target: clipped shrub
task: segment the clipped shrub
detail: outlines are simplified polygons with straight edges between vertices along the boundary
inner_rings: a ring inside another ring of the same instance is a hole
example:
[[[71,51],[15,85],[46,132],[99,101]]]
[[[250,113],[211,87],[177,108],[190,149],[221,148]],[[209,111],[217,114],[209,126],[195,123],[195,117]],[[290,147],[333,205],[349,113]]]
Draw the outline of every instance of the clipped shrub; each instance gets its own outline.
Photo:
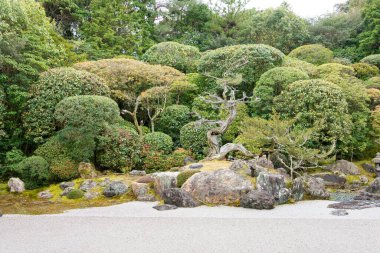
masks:
[[[317,67],[319,77],[322,78],[326,77],[330,75],[347,76],[355,76],[355,70],[350,66],[348,66],[336,63],[326,63],[328,64],[323,64]]]
[[[379,105],[380,105],[380,91],[379,89],[371,88],[369,89],[367,89],[367,93],[370,99],[370,109],[373,110]]]
[[[179,71],[171,67],[166,66],[154,65],[131,59],[119,58],[112,59],[106,59],[95,61],[82,62],[74,65],[74,68],[87,71],[96,74],[105,80],[107,85],[111,90],[111,96],[117,103],[123,107],[126,106],[134,105],[135,98],[143,91],[156,86],[168,86],[175,81],[181,80],[185,80],[185,75]]]
[[[136,131],[132,131],[128,129],[116,125],[105,128],[97,138],[96,156],[96,165],[101,168],[106,169],[114,170],[115,171],[126,172],[132,169],[140,160],[140,155],[142,147],[140,139]]]
[[[380,70],[380,54],[376,54],[374,55],[370,55],[366,57],[359,61],[361,62],[374,65],[378,67]]]
[[[282,66],[285,67],[289,67],[298,69],[306,73],[310,77],[316,77],[318,74],[317,67],[313,64],[309,63],[305,61],[300,60],[296,58],[291,58],[293,57],[286,56],[284,59]]]
[[[363,80],[367,80],[370,78],[377,76],[379,73],[379,68],[374,65],[366,63],[356,63],[351,65],[354,69],[356,73],[356,77]]]
[[[79,199],[83,197],[84,195],[84,191],[83,191],[79,189],[74,189],[72,190],[68,193],[66,197],[69,199]]]
[[[152,132],[154,133],[149,133],[145,135],[144,136],[144,144],[149,146],[150,151],[156,151],[161,152],[165,154],[168,154],[172,152],[173,148],[173,143],[172,138],[168,135],[164,133],[160,132]]]
[[[155,45],[148,49],[141,59],[151,64],[158,64],[172,67],[185,73],[188,73],[196,71],[197,62],[201,56],[199,49],[193,46],[185,45],[175,42],[163,42]]]
[[[239,45],[223,47],[205,52],[202,56],[198,67],[199,73],[206,73],[209,75],[219,78],[229,77],[241,76],[243,82],[238,89],[251,92],[255,83],[263,73],[274,67],[281,66],[284,58],[285,57],[283,53],[277,49],[267,45],[259,44],[251,44],[249,45]]]
[[[207,139],[207,131],[213,128],[213,126],[209,124],[205,123],[201,123],[196,121],[197,122],[191,122],[182,127],[181,131],[180,132],[180,140],[182,147],[186,149],[191,151],[196,157],[196,158],[200,158],[207,154],[207,146],[208,148]]]
[[[352,61],[351,60],[347,58],[336,57],[332,59],[331,63],[336,63],[344,65],[348,65],[352,64]]]
[[[274,100],[276,107],[275,109],[285,118],[296,118],[296,126],[304,128],[316,127],[315,137],[321,142],[317,145],[323,145],[324,142],[330,142],[333,140],[342,140],[350,134],[352,125],[351,119],[348,113],[348,106],[343,92],[338,86],[330,82],[319,79],[313,79],[311,80],[304,80],[295,82],[288,87],[281,95],[277,96]]]
[[[96,75],[83,71],[76,70],[72,68],[54,68],[56,69],[51,69],[41,74],[39,79],[31,88],[29,92],[30,98],[27,103],[27,109],[23,116],[23,122],[26,133],[26,138],[35,142],[39,143],[52,134],[55,129],[54,120],[54,114],[55,106],[63,99],[71,96],[82,95],[96,95],[109,96],[110,92],[109,88],[105,85],[104,81]]]
[[[191,113],[190,109],[186,106],[182,105],[172,105],[165,108],[157,122],[157,130],[169,135],[173,140],[176,145],[178,145],[180,140],[180,131],[183,126],[191,121]]]
[[[378,77],[373,77],[369,79],[365,82],[366,87],[369,88],[375,88],[380,89],[380,76],[376,76]]]
[[[4,166],[0,166],[0,178],[7,179],[14,176],[19,176],[17,172],[17,166],[20,162],[26,158],[24,153],[19,149],[15,148],[12,148],[11,150],[5,153],[4,164]]]
[[[334,56],[332,51],[322,45],[318,44],[310,44],[312,45],[307,45],[301,46],[297,48],[290,52],[288,56],[296,58],[316,65],[319,65],[331,62]]]
[[[184,183],[193,175],[200,172],[200,170],[187,170],[182,172],[177,175],[177,187],[180,188],[181,188]]]
[[[146,152],[144,157],[143,160],[143,164],[142,166],[147,173],[152,173],[158,171],[167,171],[175,167],[179,167],[184,165],[184,159],[189,156],[189,154],[186,150],[182,149],[178,149],[176,150],[171,154],[165,154],[161,152],[156,151],[152,151],[147,147],[145,152]]]
[[[266,72],[261,76],[254,89],[254,96],[251,104],[253,109],[253,114],[255,115],[266,116],[272,113],[273,101],[274,97],[280,95],[283,90],[287,88],[287,86],[296,81],[303,80],[308,80],[309,76],[304,72],[296,68],[286,67],[278,67],[270,70]]]
[[[34,153],[35,155],[43,158],[49,163],[50,167],[50,172],[52,175],[54,180],[64,181],[66,180],[70,180],[79,176],[78,169],[78,163],[71,158],[72,154],[72,150],[63,145],[58,136],[55,136],[50,138],[43,144],[38,147]]]
[[[49,169],[49,165],[47,161],[43,158],[39,156],[33,156],[26,158],[19,163],[16,168],[19,176],[25,184],[26,189],[35,189],[47,184],[51,178],[51,175]]]

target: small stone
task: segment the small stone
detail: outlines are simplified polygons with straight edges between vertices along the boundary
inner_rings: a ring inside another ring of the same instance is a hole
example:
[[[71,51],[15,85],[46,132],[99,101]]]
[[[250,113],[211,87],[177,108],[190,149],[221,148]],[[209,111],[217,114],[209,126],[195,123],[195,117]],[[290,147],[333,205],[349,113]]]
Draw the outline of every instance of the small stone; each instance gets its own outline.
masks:
[[[331,210],[331,214],[337,216],[346,216],[350,214],[344,209],[337,209],[332,211]]]
[[[81,185],[79,189],[81,189],[81,190],[86,192],[97,186],[97,183],[95,181],[88,179],[89,180],[85,180]]]
[[[133,182],[131,186],[132,187],[132,191],[138,201],[155,201],[156,199],[154,195],[150,194],[149,193],[150,186],[148,185],[150,184]]]
[[[90,191],[88,193],[87,191],[84,195],[85,198],[89,200],[96,198],[99,196],[99,193]]]
[[[25,191],[25,187],[24,183],[21,179],[17,178],[10,178],[8,182],[8,186],[10,190],[10,192],[15,193],[23,193],[21,192]]]
[[[165,190],[162,198],[166,204],[169,204],[174,205],[180,207],[196,207],[200,205],[201,205],[201,203],[193,199],[191,195],[187,192],[182,189],[176,188],[171,188]]]
[[[90,163],[81,162],[78,167],[78,171],[80,175],[81,178],[85,179],[89,179],[96,178],[97,176],[96,170],[94,165]]]
[[[105,178],[100,184],[101,187],[105,187],[111,183],[111,180],[109,178]]]
[[[270,210],[268,209],[273,209],[275,204],[275,200],[272,195],[265,191],[255,190],[253,190],[242,196],[240,203],[241,207],[261,210],[265,209]]]
[[[368,184],[369,180],[366,176],[360,176],[360,181],[364,184]]]
[[[278,201],[276,201],[280,204],[284,204],[287,203],[290,198],[291,194],[291,191],[290,190],[286,188],[281,188],[279,192]]]
[[[264,156],[260,157],[259,157],[256,162],[256,165],[262,166],[262,167],[270,169],[274,169],[274,166],[272,161],[268,159]]]
[[[157,194],[161,197],[163,196],[164,189],[165,190],[171,188],[176,188],[177,186],[177,177],[179,173],[180,172],[161,172],[159,173],[155,173],[155,177],[154,188]]]
[[[177,209],[178,207],[174,205],[165,204],[163,205],[159,205],[152,207],[155,209],[159,211],[164,211]]]
[[[106,187],[103,192],[103,195],[107,197],[112,197],[121,195],[126,193],[128,189],[128,188],[123,182],[119,181],[116,181],[112,182],[108,185]]]
[[[146,172],[142,170],[133,170],[129,172],[129,175],[132,176],[145,176],[146,174]]]
[[[75,183],[73,182],[63,182],[59,184],[60,188],[63,190],[69,187],[74,187]]]
[[[371,185],[366,188],[366,192],[378,194],[380,194],[380,178],[376,178],[371,184]]]
[[[147,176],[144,176],[140,178],[135,182],[139,183],[152,183],[156,180],[150,175],[145,175]]]
[[[368,163],[365,163],[361,165],[363,168],[365,170],[370,173],[374,173],[376,172],[375,168],[372,164]]]
[[[318,174],[314,174],[311,176],[318,178],[322,178],[325,184],[325,186],[330,187],[339,188],[343,188],[346,182],[346,178],[345,178],[344,174],[338,173],[320,173]]]
[[[195,160],[191,157],[186,157],[184,160],[184,165],[188,165],[196,162],[196,160]]]
[[[333,172],[339,172],[348,175],[358,175],[360,174],[360,170],[359,169],[354,163],[344,160],[339,160],[334,163],[327,166],[327,169]]]
[[[61,194],[61,196],[67,196],[67,194],[73,190],[74,190],[74,187],[68,187],[64,188],[64,189]]]
[[[38,197],[42,199],[49,199],[53,197],[52,193],[48,190],[46,190],[38,193]]]
[[[201,168],[205,166],[202,164],[191,164],[189,167],[189,169],[200,169]]]

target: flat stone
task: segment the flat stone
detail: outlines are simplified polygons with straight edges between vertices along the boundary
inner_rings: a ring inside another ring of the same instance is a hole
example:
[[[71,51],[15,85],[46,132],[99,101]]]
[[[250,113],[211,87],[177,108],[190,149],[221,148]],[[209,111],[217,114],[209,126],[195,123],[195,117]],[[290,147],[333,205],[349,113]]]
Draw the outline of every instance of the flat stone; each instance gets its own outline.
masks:
[[[190,194],[182,189],[176,188],[165,189],[163,196],[163,199],[166,205],[167,204],[174,205],[180,207],[188,207],[190,208],[199,206],[202,204],[198,201],[194,200]]]
[[[325,186],[330,187],[338,188],[342,188],[345,186],[346,180],[345,176],[333,173],[320,173],[318,174],[313,174],[312,176],[314,177],[323,179]]]
[[[155,178],[150,175],[145,175],[147,176],[144,176],[140,178],[135,182],[139,183],[153,183],[155,180]]]
[[[191,164],[189,167],[189,169],[200,169],[201,168],[205,166],[202,164]]]
[[[334,163],[327,166],[327,169],[333,172],[339,172],[348,175],[358,175],[360,174],[360,170],[359,169],[354,163],[344,160],[339,160]]]
[[[129,175],[132,176],[145,176],[146,174],[146,172],[142,170],[133,170],[129,172]]]
[[[380,207],[380,201],[374,201],[358,200],[355,200],[351,201],[346,201],[332,204],[328,205],[328,208],[342,209],[359,210],[369,208]]]
[[[46,190],[38,193],[38,197],[42,199],[49,199],[53,197],[52,193],[48,190]]]
[[[342,209],[339,209],[331,211],[331,214],[337,216],[346,216],[350,214],[346,211],[348,210]]]
[[[103,195],[107,197],[112,197],[121,195],[126,193],[129,187],[122,182],[120,181],[114,181],[112,182],[106,186],[106,187],[103,191]]]
[[[99,193],[98,192],[88,191],[89,192],[85,192],[84,197],[89,200],[97,198],[99,195]]]
[[[84,181],[81,185],[79,189],[86,192],[92,189],[97,186],[97,183],[95,181],[88,179]]]
[[[70,187],[74,187],[75,185],[75,183],[73,182],[63,182],[59,184],[59,187],[63,190],[66,188]]]
[[[165,204],[163,205],[159,205],[152,207],[155,209],[159,211],[164,211],[177,209],[178,207],[174,205]]]
[[[253,190],[247,193],[248,194],[243,195],[240,201],[240,206],[244,208],[248,208],[261,210],[266,209],[273,209],[275,204],[275,200],[272,195],[265,191],[257,190]]]

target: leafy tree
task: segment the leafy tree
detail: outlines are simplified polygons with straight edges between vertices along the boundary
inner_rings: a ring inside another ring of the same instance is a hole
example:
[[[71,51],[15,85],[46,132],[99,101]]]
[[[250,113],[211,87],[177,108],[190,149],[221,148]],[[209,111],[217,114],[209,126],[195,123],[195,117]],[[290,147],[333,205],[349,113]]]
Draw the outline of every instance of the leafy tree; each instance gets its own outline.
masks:
[[[174,81],[170,86],[170,92],[173,94],[176,99],[176,103],[180,105],[180,101],[184,102],[181,104],[191,101],[198,90],[198,86],[195,84],[188,81],[184,81],[180,80],[182,81]]]
[[[145,61],[151,64],[157,64],[169,66],[179,70],[185,73],[195,72],[196,70],[197,63],[201,55],[198,48],[191,46],[189,46],[174,42],[163,42],[153,46],[146,51],[142,58]]]
[[[302,45],[309,40],[309,33],[307,21],[293,13],[285,3],[276,9],[267,9],[261,12],[254,13],[239,26],[240,30],[238,33],[238,41],[241,43],[249,43],[266,44],[279,49],[284,53],[288,53],[293,49]]]
[[[363,24],[363,30],[359,36],[360,41],[359,42],[359,48],[365,55],[376,54],[380,53],[380,0],[367,0],[363,10],[363,17],[364,21]]]
[[[33,156],[26,158],[16,165],[16,169],[15,171],[16,175],[20,177],[24,181],[26,189],[35,189],[45,185],[51,180],[51,175],[49,169],[49,165],[47,161],[43,158],[38,156]]]

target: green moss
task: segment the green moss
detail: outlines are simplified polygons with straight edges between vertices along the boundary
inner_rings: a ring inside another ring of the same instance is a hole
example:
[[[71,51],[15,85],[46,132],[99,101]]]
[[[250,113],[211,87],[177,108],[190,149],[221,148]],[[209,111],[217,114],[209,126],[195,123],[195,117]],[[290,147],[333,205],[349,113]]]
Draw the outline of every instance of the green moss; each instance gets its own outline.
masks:
[[[184,171],[178,174],[177,179],[177,185],[180,189],[182,186],[187,180],[188,179],[193,175],[200,172],[199,170],[186,170],[188,171]]]
[[[75,189],[71,191],[67,194],[67,198],[70,199],[79,199],[83,197],[84,196],[84,192],[82,190],[78,189]]]

